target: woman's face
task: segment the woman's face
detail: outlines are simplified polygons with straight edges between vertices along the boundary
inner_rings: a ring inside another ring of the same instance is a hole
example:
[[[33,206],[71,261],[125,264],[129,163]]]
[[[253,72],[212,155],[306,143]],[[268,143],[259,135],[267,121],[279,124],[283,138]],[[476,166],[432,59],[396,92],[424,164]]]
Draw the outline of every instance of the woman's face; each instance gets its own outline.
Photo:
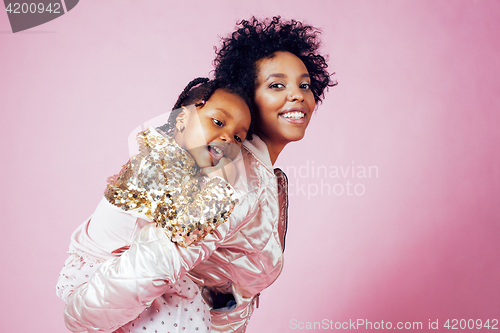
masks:
[[[308,72],[303,62],[292,53],[279,51],[274,53],[272,58],[265,58],[258,61],[257,66],[258,71],[254,101],[258,109],[258,116],[256,121],[257,133],[267,145],[276,146],[282,149],[287,143],[302,139],[315,106],[315,99],[310,87],[311,80]]]

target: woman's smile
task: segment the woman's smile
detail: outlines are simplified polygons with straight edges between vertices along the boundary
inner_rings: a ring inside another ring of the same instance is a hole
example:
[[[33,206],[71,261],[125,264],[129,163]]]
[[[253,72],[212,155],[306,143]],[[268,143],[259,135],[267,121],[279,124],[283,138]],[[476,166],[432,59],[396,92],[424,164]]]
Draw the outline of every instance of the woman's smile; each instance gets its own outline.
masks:
[[[294,107],[280,113],[279,116],[283,118],[287,121],[293,124],[304,124],[306,120],[305,118],[307,114],[306,108],[304,107]]]

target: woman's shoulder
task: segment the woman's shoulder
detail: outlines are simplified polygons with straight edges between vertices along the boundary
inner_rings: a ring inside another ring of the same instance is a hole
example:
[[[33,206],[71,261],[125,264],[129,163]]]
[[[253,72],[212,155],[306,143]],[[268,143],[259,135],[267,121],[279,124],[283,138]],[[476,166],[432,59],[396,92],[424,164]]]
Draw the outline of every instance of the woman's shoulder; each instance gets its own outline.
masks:
[[[274,174],[272,165],[268,149],[264,141],[254,134],[252,140],[247,140],[243,142],[242,149],[243,158],[249,160],[258,164],[261,166],[271,174]]]
[[[254,135],[253,140],[244,142],[241,150],[241,154],[237,159],[233,161],[237,171],[238,176],[236,181],[233,186],[240,202],[237,206],[247,205],[251,207],[258,206],[258,203],[263,200],[268,189],[276,187],[276,177],[270,159],[267,147],[261,139]]]

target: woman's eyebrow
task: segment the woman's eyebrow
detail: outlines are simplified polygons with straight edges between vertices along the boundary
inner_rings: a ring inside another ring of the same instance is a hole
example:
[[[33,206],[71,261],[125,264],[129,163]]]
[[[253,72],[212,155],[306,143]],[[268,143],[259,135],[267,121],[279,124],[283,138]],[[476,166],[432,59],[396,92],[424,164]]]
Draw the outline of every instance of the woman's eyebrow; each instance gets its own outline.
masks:
[[[274,77],[282,78],[286,78],[287,76],[288,75],[277,73],[273,74],[271,74],[265,79],[267,80]]]
[[[275,73],[271,74],[265,79],[268,80],[271,78],[276,77],[281,78],[285,78],[288,76],[285,74],[278,73]],[[310,78],[310,77],[309,73],[304,73],[299,77],[305,77]]]

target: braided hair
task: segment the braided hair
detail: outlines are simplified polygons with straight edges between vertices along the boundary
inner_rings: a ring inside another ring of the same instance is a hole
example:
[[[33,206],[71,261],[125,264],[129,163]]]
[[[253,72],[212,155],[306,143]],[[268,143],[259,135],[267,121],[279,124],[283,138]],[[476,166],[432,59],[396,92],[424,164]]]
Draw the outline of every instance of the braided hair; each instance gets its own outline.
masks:
[[[166,133],[171,133],[174,131],[177,117],[182,110],[182,107],[194,104],[196,108],[203,107],[217,89],[223,89],[239,96],[243,99],[249,108],[251,115],[251,123],[247,135],[247,139],[252,139],[254,114],[251,101],[248,96],[241,87],[229,85],[229,82],[221,78],[213,80],[209,80],[208,78],[200,77],[190,81],[179,96],[169,116],[167,123],[159,128],[161,130]]]

